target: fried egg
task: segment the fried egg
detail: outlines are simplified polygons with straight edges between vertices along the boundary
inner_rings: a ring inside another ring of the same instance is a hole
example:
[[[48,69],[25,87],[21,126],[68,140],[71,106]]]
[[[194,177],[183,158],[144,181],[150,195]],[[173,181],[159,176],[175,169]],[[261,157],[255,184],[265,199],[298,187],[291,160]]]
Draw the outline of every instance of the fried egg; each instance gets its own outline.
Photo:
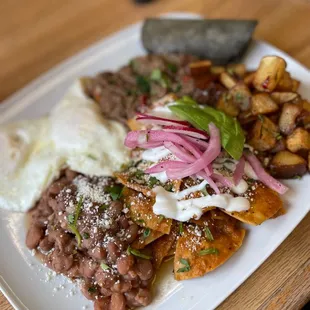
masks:
[[[85,96],[78,80],[69,90],[62,100],[52,111],[49,117],[31,121],[24,121],[0,126],[0,167],[2,174],[0,180],[0,207],[7,210],[24,212],[32,207],[52,181],[59,176],[61,169],[67,167],[84,174],[91,175],[110,175],[129,160],[128,152],[123,143],[126,133],[125,128],[119,123],[105,119],[96,103]]]

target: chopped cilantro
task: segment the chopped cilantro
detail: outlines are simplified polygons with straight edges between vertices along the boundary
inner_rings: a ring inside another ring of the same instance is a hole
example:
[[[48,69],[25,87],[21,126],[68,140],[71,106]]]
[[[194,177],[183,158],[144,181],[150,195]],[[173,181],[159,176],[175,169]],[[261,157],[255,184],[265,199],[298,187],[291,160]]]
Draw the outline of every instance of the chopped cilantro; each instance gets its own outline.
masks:
[[[74,222],[75,217],[74,216],[73,214],[69,214],[67,217],[68,222],[69,224],[73,224]]]
[[[176,92],[176,93],[182,90],[182,85],[180,84],[178,84],[175,89],[174,92]]]
[[[108,187],[104,190],[111,195],[113,201],[117,200],[121,195],[121,194],[123,187],[119,185],[113,185],[115,186]]]
[[[190,269],[190,265],[188,261],[189,260],[187,260],[183,258],[181,258],[180,261],[181,264],[185,266],[183,267],[178,269],[177,271],[178,273],[183,272],[188,272]]]
[[[282,135],[279,133],[278,133],[275,138],[277,139],[275,140],[281,140],[282,139]]]
[[[173,185],[171,182],[170,184],[166,184],[164,187],[166,191],[172,192],[173,190]]]
[[[89,287],[88,290],[89,293],[95,293],[97,291],[96,287]]]
[[[129,255],[131,254],[137,257],[139,257],[145,259],[150,259],[153,258],[149,255],[147,255],[143,253],[138,250],[131,248],[130,244],[127,249],[127,254]]]
[[[150,236],[151,230],[148,228],[147,227],[144,231],[143,236],[145,238],[149,237]]]
[[[167,67],[172,73],[176,73],[178,71],[178,67],[174,64],[170,63],[167,63]]]
[[[85,232],[82,234],[83,239],[89,239],[90,236],[89,233]]]
[[[136,82],[137,86],[141,93],[145,94],[146,93],[150,93],[151,88],[149,83],[147,79],[141,75],[136,77]]]
[[[165,217],[166,216],[160,215],[159,218],[158,222],[161,223]]]
[[[214,238],[209,228],[208,227],[204,227],[206,228],[204,229],[206,238],[210,241],[214,241]]]
[[[159,69],[157,68],[152,71],[150,79],[159,83],[162,87],[167,88],[168,88],[171,83],[169,78]]]
[[[83,202],[83,197],[81,196],[77,205],[76,205],[73,221],[72,218],[68,216],[68,225],[72,233],[74,233],[76,237],[78,244],[78,248],[81,244],[81,239],[82,239],[80,234],[77,228],[76,224],[80,214]]]
[[[181,221],[179,224],[179,233],[182,234],[183,234],[184,230],[183,228],[183,224]]]
[[[218,249],[214,248],[210,248],[202,250],[198,253],[200,257],[201,256],[208,255],[210,254],[214,254],[218,255],[219,253]]]
[[[156,177],[152,176],[149,178],[148,185],[151,187],[155,187],[153,186],[159,183],[159,181]]]
[[[101,261],[100,267],[104,270],[112,269],[109,267],[109,266],[102,262]]]

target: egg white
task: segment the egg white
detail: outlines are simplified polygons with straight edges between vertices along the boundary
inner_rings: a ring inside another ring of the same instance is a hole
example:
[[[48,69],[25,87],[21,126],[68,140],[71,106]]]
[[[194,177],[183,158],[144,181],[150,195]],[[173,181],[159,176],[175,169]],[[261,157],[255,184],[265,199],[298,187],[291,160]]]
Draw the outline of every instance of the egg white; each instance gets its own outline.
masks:
[[[126,133],[125,128],[119,123],[104,119],[98,105],[84,95],[80,82],[78,80],[69,90],[62,100],[52,111],[49,117],[31,121],[26,121],[0,126],[0,170],[2,174],[0,180],[0,208],[15,211],[24,212],[31,208],[40,197],[50,183],[59,176],[59,172],[65,167],[89,175],[111,175],[129,160],[128,152],[123,143]]]

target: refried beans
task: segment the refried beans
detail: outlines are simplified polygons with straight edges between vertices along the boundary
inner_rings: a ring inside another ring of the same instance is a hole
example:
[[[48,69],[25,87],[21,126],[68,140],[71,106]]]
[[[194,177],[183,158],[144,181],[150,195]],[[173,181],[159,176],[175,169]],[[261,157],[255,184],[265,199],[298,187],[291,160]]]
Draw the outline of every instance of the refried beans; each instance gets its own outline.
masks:
[[[140,251],[135,251],[135,256],[130,253],[130,244],[137,239],[139,227],[129,218],[128,210],[119,199],[121,187],[112,177],[87,177],[67,169],[62,172],[60,178],[50,185],[34,208],[30,211],[31,219],[25,243],[30,250],[36,249],[43,263],[53,270],[72,279],[79,279],[81,284],[81,290],[85,297],[94,301],[94,310],[123,310],[135,307],[148,305],[151,301],[150,285],[153,279],[154,267],[150,258],[151,254],[147,249],[139,256]]]

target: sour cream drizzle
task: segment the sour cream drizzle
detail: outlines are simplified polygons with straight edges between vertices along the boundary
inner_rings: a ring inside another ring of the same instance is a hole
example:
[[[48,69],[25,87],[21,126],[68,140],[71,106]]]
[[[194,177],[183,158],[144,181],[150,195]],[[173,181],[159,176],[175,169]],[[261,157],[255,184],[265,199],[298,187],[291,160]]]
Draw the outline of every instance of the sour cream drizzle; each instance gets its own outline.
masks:
[[[187,221],[192,218],[200,218],[203,213],[203,209],[212,206],[221,208],[231,212],[239,212],[248,210],[251,207],[249,201],[243,197],[235,197],[229,194],[208,195],[200,198],[183,199],[192,193],[203,190],[208,183],[205,179],[199,184],[177,193],[173,193],[166,191],[163,187],[159,186],[153,189],[153,191],[156,195],[156,201],[152,208],[155,214],[160,215],[180,221]],[[163,146],[155,148],[146,150],[142,154],[142,159],[156,163],[168,156],[172,153]],[[214,164],[212,165],[215,170],[225,168],[233,172],[235,170],[237,162],[233,160],[227,160],[227,158],[218,158]],[[248,190],[248,185],[245,180],[241,179],[238,185],[233,186],[231,189],[233,193],[240,195],[244,193]],[[246,162],[244,174],[251,178],[257,180],[257,176],[250,165]],[[164,172],[150,174],[155,177],[162,183],[166,183],[168,180],[165,170]]]
[[[164,188],[159,186],[153,189],[153,191],[156,195],[156,201],[153,207],[153,212],[158,215],[160,215],[180,221],[187,221],[193,218],[199,219],[203,213],[203,209],[211,206],[218,207],[230,212],[239,212],[248,210],[250,207],[249,201],[243,197],[233,197],[232,195],[228,194],[208,195],[203,197],[184,200],[179,200],[193,192],[197,191],[198,188],[202,189],[207,184],[204,180],[200,185],[192,187],[178,193],[167,192]],[[204,186],[201,185],[204,183]]]

